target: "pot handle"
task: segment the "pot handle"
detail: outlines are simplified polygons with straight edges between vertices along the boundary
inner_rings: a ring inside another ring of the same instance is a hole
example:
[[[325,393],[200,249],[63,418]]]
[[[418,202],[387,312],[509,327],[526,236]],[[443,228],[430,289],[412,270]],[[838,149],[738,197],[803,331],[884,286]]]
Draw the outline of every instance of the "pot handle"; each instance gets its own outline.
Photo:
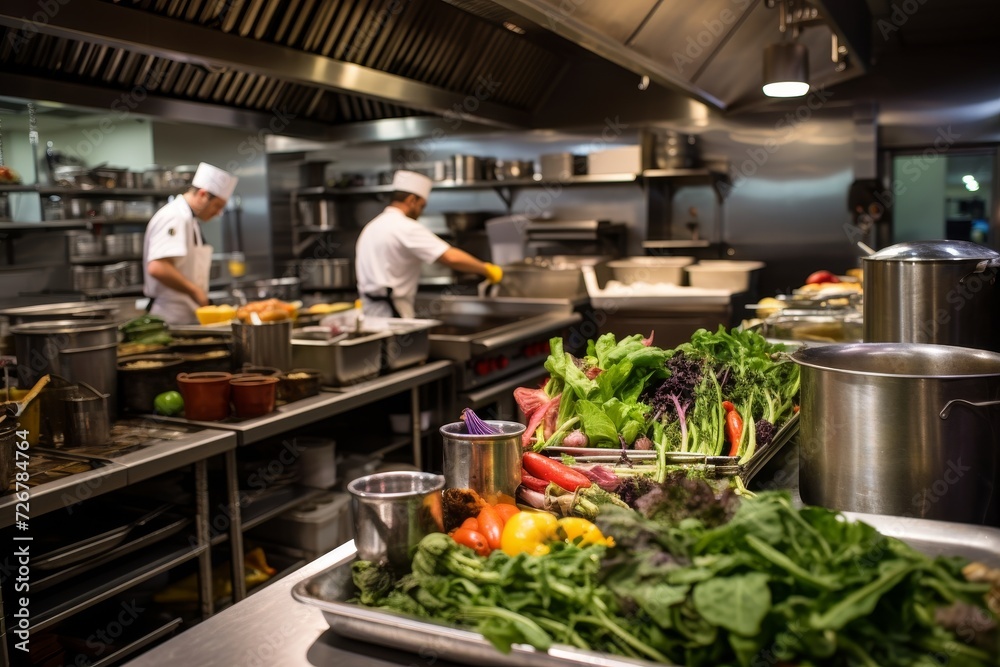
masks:
[[[963,399],[954,399],[947,402],[939,414],[941,419],[946,419],[949,417],[951,410],[953,404],[959,403],[978,408],[987,407],[1000,406],[1000,400],[987,401],[979,402],[975,402]]]
[[[983,260],[978,263],[972,273],[979,274],[985,272],[989,268],[1000,268],[1000,258],[992,258],[994,259]]]

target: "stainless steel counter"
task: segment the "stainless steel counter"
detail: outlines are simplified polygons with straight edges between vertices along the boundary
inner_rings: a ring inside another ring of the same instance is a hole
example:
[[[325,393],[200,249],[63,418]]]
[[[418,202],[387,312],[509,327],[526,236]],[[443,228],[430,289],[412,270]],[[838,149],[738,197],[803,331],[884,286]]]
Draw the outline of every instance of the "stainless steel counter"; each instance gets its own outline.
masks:
[[[234,418],[217,422],[201,422],[172,417],[149,415],[150,418],[166,422],[182,423],[235,432],[241,446],[251,444],[283,433],[354,409],[439,379],[450,377],[453,372],[453,361],[442,360],[432,362],[375,378],[371,380],[333,390],[324,390],[317,395],[278,407],[275,411],[264,416],[242,420]]]
[[[163,665],[198,665],[202,667],[228,667],[239,665],[246,667],[371,667],[414,666],[457,667],[455,663],[440,660],[436,654],[417,655],[342,638],[330,631],[320,611],[297,602],[291,596],[291,590],[296,583],[331,566],[355,550],[351,541],[237,604],[144,654],[127,665],[135,667],[159,667]]]

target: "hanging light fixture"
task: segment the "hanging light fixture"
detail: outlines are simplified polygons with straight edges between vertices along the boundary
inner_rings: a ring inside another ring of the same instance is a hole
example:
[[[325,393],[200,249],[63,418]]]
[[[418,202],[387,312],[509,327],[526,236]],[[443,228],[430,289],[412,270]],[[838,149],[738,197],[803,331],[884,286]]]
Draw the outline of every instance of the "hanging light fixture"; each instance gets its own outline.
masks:
[[[765,46],[763,68],[763,93],[770,97],[797,97],[805,95],[809,91],[808,76],[808,51],[804,45],[795,41],[782,41]],[[779,31],[785,38],[788,22],[786,0],[778,0],[779,16]],[[792,39],[798,38],[799,25],[793,25]]]
[[[763,90],[764,94],[770,97],[798,97],[807,94],[809,90],[808,75],[808,51],[805,46],[797,42],[778,42],[766,46],[764,52],[764,79]]]

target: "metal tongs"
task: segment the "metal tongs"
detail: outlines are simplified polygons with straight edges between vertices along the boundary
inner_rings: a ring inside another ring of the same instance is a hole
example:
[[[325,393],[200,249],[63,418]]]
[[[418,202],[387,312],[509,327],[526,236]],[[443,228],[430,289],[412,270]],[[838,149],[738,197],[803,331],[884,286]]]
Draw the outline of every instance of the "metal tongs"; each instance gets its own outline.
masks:
[[[478,298],[494,298],[498,296],[500,283],[492,283],[488,280],[484,280],[477,285]]]

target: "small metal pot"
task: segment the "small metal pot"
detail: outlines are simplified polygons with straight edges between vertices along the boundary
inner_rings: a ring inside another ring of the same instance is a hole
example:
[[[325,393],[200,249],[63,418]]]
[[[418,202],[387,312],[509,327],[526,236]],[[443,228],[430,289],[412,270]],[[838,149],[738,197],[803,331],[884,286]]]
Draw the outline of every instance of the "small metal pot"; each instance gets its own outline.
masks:
[[[72,287],[76,291],[99,289],[103,286],[103,271],[101,266],[84,266],[78,265],[72,267]]]
[[[261,300],[271,298],[275,298],[287,301],[294,301],[299,299],[301,295],[301,280],[296,277],[285,277],[281,278],[261,280],[239,285],[245,296],[251,300]]]
[[[296,271],[302,282],[302,287],[309,289],[346,289],[355,287],[355,278],[353,260],[341,258],[323,258],[321,259],[305,259],[296,263]]]
[[[807,503],[843,510],[1000,526],[1000,353],[951,346],[898,343],[870,343],[811,347],[797,351],[791,356],[801,367],[800,456],[799,482],[801,498]]]
[[[137,257],[142,255],[143,250],[144,234],[139,232],[130,233],[110,234],[104,237],[104,250],[105,254],[111,257]]]
[[[64,437],[64,444],[70,446],[102,446],[108,444],[110,438],[109,395],[101,393],[85,383],[80,383],[79,389],[59,399],[62,406],[65,432]]]
[[[941,344],[1000,351],[1000,290],[997,285],[997,273],[1000,268],[1000,253],[970,242],[945,240],[899,243],[862,258],[864,274],[864,341],[869,342],[905,342]]]
[[[332,230],[338,228],[338,221],[334,200],[316,199],[300,199],[297,203],[298,221],[301,227],[323,230]]]

